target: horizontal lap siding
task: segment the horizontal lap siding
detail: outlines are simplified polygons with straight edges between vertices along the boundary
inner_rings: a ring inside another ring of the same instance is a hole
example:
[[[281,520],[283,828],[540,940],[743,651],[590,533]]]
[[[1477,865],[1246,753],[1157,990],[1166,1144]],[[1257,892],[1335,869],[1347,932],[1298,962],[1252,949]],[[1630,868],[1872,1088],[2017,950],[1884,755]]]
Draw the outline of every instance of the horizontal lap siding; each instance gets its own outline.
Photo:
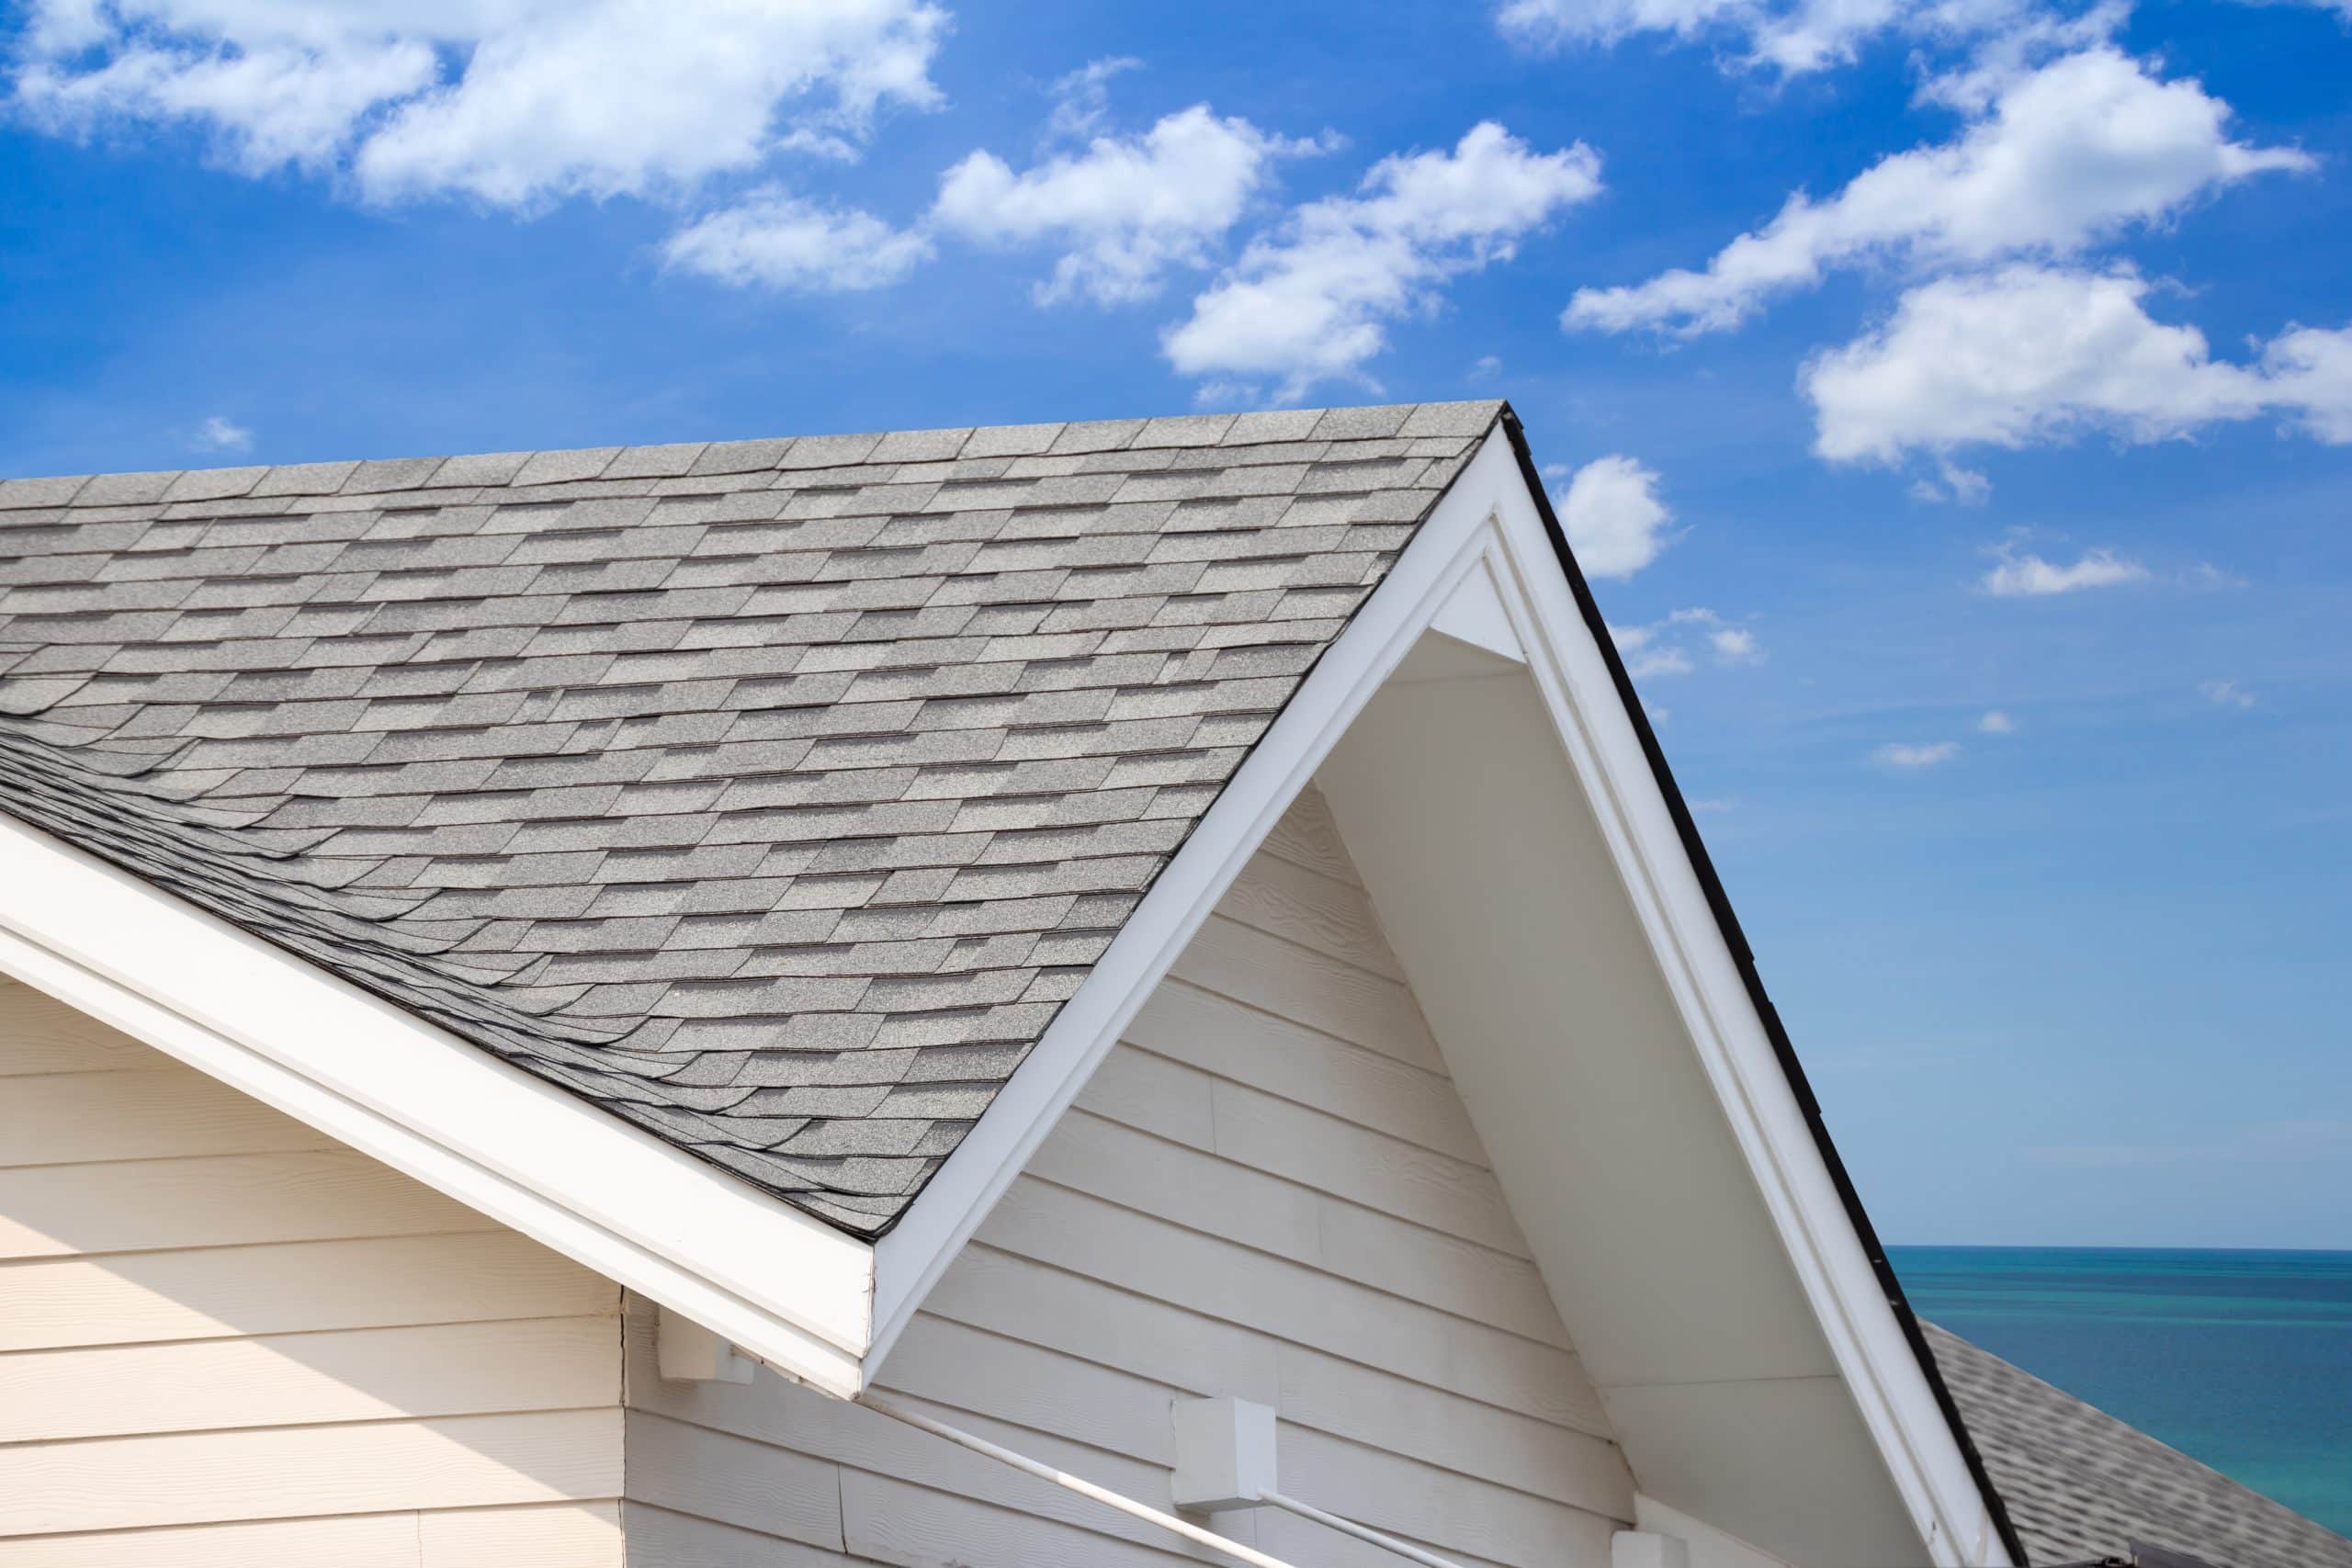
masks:
[[[28,987],[0,980],[0,1568],[330,1562],[345,1568],[618,1563],[620,1544],[619,1290],[590,1271]]]
[[[928,1302],[884,1368],[883,1383],[950,1421],[1155,1505],[1168,1506],[1173,1398],[1231,1393],[1276,1407],[1286,1489],[1325,1506],[1419,1540],[1469,1563],[1600,1564],[1632,1507],[1630,1477],[1321,801],[1310,794],[1285,819]],[[752,1385],[666,1383],[654,1372],[650,1315],[631,1311],[629,1448],[632,1561],[647,1567],[758,1562],[764,1542],[780,1562],[1085,1565],[1216,1561],[1145,1525],[864,1411],[786,1387],[763,1371]],[[1288,1517],[1263,1510],[1219,1516],[1217,1528],[1302,1563],[1389,1568],[1395,1558]]]

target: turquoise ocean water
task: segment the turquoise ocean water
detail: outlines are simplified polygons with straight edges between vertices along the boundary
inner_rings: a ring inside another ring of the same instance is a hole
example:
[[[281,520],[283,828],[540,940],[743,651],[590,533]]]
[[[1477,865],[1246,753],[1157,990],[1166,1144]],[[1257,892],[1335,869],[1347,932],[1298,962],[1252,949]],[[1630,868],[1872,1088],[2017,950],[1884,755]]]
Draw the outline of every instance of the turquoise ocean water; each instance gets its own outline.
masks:
[[[1889,1256],[1917,1313],[2337,1531],[2352,1535],[2352,1253],[2136,1249],[1889,1247]]]

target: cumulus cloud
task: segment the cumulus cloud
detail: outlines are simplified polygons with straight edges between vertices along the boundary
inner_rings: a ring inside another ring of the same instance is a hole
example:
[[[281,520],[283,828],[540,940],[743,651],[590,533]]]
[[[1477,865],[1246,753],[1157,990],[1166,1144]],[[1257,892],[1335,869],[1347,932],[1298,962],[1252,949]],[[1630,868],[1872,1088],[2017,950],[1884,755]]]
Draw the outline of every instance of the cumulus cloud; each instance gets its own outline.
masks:
[[[194,444],[203,449],[220,452],[244,452],[251,449],[254,438],[252,431],[234,423],[225,416],[216,414],[207,418],[198,428],[194,438]]]
[[[2145,566],[2103,547],[2087,550],[2072,564],[2057,564],[2032,553],[2020,553],[2006,545],[1996,549],[1999,560],[1982,579],[1983,589],[1998,597],[2032,597],[2059,595],[2086,590],[2148,581],[2152,575]]]
[[[1876,748],[1871,754],[1871,761],[1883,766],[1908,771],[1919,771],[1939,766],[1951,761],[1960,753],[1959,742],[1948,740],[1919,743],[1888,743]]]
[[[1140,137],[1095,136],[1081,152],[1061,154],[1017,174],[997,154],[978,150],[944,173],[933,215],[938,225],[972,240],[1001,244],[1050,242],[1066,246],[1050,280],[1037,286],[1040,302],[1052,303],[1082,293],[1105,305],[1136,300],[1155,293],[1171,266],[1204,266],[1213,260],[1213,247],[1243,217],[1248,202],[1267,183],[1274,160],[1320,150],[1322,144],[1267,135],[1243,118],[1216,117],[1204,104],[1164,117]]]
[[[1613,455],[1593,460],[1578,469],[1557,497],[1557,511],[1576,560],[1588,576],[1605,579],[1627,579],[1651,562],[1667,547],[1673,513],[1657,498],[1657,473],[1631,457]]]
[[[1980,733],[1991,735],[2008,735],[2016,732],[2017,725],[2011,716],[2003,710],[1995,709],[1986,711],[1978,720],[1976,728]]]
[[[1252,241],[1236,265],[1193,301],[1192,315],[1163,333],[1163,350],[1177,371],[1237,383],[1272,382],[1277,400],[1294,402],[1326,378],[1369,381],[1362,367],[1386,347],[1386,322],[1436,309],[1447,280],[1513,256],[1520,241],[1600,190],[1600,158],[1582,143],[1540,154],[1498,124],[1485,121],[1469,130],[1453,149],[1390,156],[1373,167],[1353,195],[1325,198],[1298,208],[1278,228]]]
[[[255,175],[286,167],[345,174],[370,201],[459,196],[526,209],[566,197],[638,195],[688,189],[713,175],[751,170],[786,145],[851,152],[884,103],[927,107],[939,97],[927,73],[947,16],[923,0],[448,0],[430,6],[358,0],[326,6],[287,0],[35,0],[12,73],[17,107],[54,133],[84,134],[144,124],[187,124],[209,133],[226,164]]]
[[[2273,415],[2328,444],[2352,443],[2352,331],[2290,327],[2265,344],[2247,364],[2216,360],[2196,328],[2156,321],[2143,309],[2150,284],[2130,271],[2094,272],[2019,263],[1992,273],[1937,280],[1905,292],[1886,324],[1841,348],[1814,357],[1799,381],[1816,413],[1815,452],[1831,461],[1894,463],[1913,452],[1940,456],[1971,445],[2014,448],[2103,433],[2128,443],[2185,438],[2213,423]]]
[[[1794,194],[1768,226],[1737,237],[1700,271],[1674,269],[1638,286],[1579,289],[1562,317],[1565,327],[1614,332],[1651,327],[1687,336],[1736,327],[1776,294],[1815,286],[1832,267],[1877,263],[1977,265],[2018,255],[2067,255],[2132,225],[2162,221],[2208,194],[2268,171],[2311,169],[2315,161],[2297,149],[2256,147],[2230,138],[2231,108],[2190,80],[2159,81],[2123,51],[2100,46],[2066,56],[2004,82],[1975,120],[1952,140],[1884,157],[1826,201]]]
[[[1676,610],[1661,620],[1645,625],[1610,625],[1609,631],[1630,673],[1637,678],[1693,673],[1703,656],[1724,667],[1761,663],[1766,656],[1753,630],[1732,623],[1709,608],[1696,607]]]
[[[742,202],[708,214],[669,238],[662,251],[666,265],[738,287],[761,287],[788,292],[848,292],[894,285],[933,253],[930,240],[921,233],[898,230],[866,211],[820,207],[772,187],[756,192]]]

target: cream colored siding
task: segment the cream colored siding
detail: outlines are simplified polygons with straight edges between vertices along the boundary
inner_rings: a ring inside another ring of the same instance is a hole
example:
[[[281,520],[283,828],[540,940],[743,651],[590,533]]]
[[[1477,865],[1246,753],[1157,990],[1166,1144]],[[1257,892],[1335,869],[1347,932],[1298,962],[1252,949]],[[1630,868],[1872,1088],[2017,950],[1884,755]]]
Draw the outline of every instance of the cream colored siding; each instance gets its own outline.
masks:
[[[1285,1489],[1475,1563],[1605,1564],[1611,1531],[1632,1519],[1631,1479],[1321,801],[1310,794],[1283,824],[928,1303],[886,1365],[881,1382],[958,1424],[1148,1501],[1167,1506],[1174,1396],[1234,1393],[1277,1408]],[[755,1562],[1112,1565],[1198,1558],[1159,1531],[866,1412],[789,1388],[763,1371],[752,1385],[663,1382],[654,1369],[652,1312],[632,1301],[628,1331],[628,1516],[631,1562],[649,1568]],[[1262,1509],[1219,1517],[1220,1528],[1305,1563],[1390,1567],[1395,1558]]]
[[[446,1198],[26,987],[0,980],[0,1568],[177,1568],[316,1562],[351,1568],[616,1563],[620,1559],[619,1291],[611,1283]]]

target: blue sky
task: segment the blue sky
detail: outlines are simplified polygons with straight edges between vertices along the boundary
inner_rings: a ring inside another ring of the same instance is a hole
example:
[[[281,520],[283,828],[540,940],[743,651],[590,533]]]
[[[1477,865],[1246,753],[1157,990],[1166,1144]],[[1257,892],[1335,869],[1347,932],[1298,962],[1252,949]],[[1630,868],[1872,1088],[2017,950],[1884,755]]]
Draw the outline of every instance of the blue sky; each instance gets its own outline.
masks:
[[[2352,9],[2182,1],[2088,9],[2032,0],[1515,0],[1494,6],[928,6],[918,0],[502,1],[45,0],[7,13],[0,170],[0,473],[30,474],[1004,422],[1252,404],[1509,396],[1523,416],[1756,947],[1880,1227],[1893,1241],[2352,1247]]]

